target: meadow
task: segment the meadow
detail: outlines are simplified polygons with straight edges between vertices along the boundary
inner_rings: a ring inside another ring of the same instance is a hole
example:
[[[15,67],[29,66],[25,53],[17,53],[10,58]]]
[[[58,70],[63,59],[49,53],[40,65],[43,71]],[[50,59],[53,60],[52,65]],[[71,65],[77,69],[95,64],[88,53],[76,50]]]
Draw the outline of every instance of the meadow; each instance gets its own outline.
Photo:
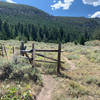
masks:
[[[61,59],[61,60],[65,62],[62,66],[61,71],[62,75],[57,76],[56,71],[57,64],[41,63],[36,62],[34,70],[28,61],[27,59],[20,57],[19,53],[20,43],[19,41],[12,40],[8,40],[6,41],[0,40],[0,44],[4,44],[7,49],[7,56],[1,57],[0,55],[0,100],[9,100],[9,98],[12,100],[37,100],[36,98],[39,94],[44,85],[43,79],[42,75],[50,75],[56,81],[56,85],[52,91],[51,95],[50,93],[52,99],[50,100],[100,100],[100,51],[100,41],[94,40],[96,41],[92,41],[86,42],[84,46],[79,44],[75,45],[74,43],[68,43],[62,44],[62,49],[66,52],[62,52]],[[30,50],[32,46],[32,43],[34,43],[36,49],[56,49],[58,48],[58,44],[30,41],[24,44],[27,46],[27,50]],[[57,54],[55,53],[41,53],[50,57],[57,58]],[[42,59],[42,60],[46,60],[48,59],[35,56],[37,57],[35,58],[39,60]],[[13,54],[12,46],[13,47],[15,48],[15,54]]]

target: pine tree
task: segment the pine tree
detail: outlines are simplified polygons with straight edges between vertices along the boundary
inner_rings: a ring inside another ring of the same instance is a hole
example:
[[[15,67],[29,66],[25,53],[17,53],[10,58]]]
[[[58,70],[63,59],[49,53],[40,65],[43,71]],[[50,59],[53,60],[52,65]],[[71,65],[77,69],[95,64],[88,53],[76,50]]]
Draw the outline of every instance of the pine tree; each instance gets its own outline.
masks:
[[[80,44],[83,45],[85,45],[86,40],[85,40],[84,36],[81,36],[80,40]]]

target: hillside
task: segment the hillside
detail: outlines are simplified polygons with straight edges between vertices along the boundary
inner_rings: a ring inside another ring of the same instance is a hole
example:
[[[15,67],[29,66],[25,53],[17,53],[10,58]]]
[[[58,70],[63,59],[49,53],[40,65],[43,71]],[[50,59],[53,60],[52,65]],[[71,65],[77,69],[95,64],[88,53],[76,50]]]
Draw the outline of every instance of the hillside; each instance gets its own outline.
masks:
[[[60,41],[65,42],[74,42],[72,41],[81,42],[82,45],[83,43],[82,42],[93,39],[98,39],[99,35],[100,19],[92,19],[81,17],[68,17],[52,16],[34,7],[29,6],[25,5],[16,4],[12,4],[4,2],[0,2],[0,18],[2,21],[3,22],[7,22],[8,26],[9,34],[13,35],[15,35],[10,37],[14,38],[21,39],[23,38],[20,38],[24,36],[26,40],[38,40],[36,41],[56,42]],[[3,35],[2,35],[0,39],[7,39],[9,38],[4,38]],[[1,31],[2,34],[4,31],[2,32],[3,28]],[[32,37],[35,36],[34,38]],[[4,30],[6,30],[5,28]],[[33,32],[32,30],[33,28]],[[26,34],[25,32],[26,30]],[[7,37],[6,35],[5,37]]]
[[[0,2],[0,15],[2,19],[7,21],[11,23],[16,23],[20,21],[23,23],[28,23],[26,22],[30,23],[37,22],[37,19],[39,23],[40,19],[42,21],[46,20],[51,19],[51,16],[50,16],[46,13],[34,7],[24,5],[14,4],[4,2]]]

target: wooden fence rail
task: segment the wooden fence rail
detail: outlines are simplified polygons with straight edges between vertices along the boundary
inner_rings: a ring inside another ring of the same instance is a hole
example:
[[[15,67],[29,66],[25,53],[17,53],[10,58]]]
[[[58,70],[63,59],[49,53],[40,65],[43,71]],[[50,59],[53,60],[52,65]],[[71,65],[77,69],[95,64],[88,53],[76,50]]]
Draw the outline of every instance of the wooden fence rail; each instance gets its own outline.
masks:
[[[36,52],[58,52],[58,50],[41,50],[35,49]],[[20,50],[23,52],[32,53],[32,50]],[[66,52],[62,50],[61,52]]]
[[[44,55],[36,53],[37,56],[39,56],[49,59],[55,61],[59,61],[53,58],[49,57],[48,57]],[[59,62],[63,63],[65,62],[61,61]]]

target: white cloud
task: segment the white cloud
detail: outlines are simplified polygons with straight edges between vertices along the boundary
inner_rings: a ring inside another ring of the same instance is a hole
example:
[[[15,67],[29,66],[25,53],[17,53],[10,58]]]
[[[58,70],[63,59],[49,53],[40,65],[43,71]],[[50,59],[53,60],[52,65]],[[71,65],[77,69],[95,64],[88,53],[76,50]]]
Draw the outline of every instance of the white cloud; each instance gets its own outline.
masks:
[[[57,0],[53,0],[54,4],[56,1]]]
[[[100,11],[95,12],[92,16],[91,14],[91,18],[100,18]]]
[[[55,4],[51,5],[52,10],[53,9],[57,9],[62,8],[65,10],[69,9],[69,8],[72,4],[74,1],[75,0],[64,0],[64,2],[63,2],[60,0],[58,0]]]
[[[7,2],[12,3],[17,3],[11,0],[6,0]]]
[[[95,7],[100,5],[100,0],[83,0],[83,3],[86,4],[95,6]]]

